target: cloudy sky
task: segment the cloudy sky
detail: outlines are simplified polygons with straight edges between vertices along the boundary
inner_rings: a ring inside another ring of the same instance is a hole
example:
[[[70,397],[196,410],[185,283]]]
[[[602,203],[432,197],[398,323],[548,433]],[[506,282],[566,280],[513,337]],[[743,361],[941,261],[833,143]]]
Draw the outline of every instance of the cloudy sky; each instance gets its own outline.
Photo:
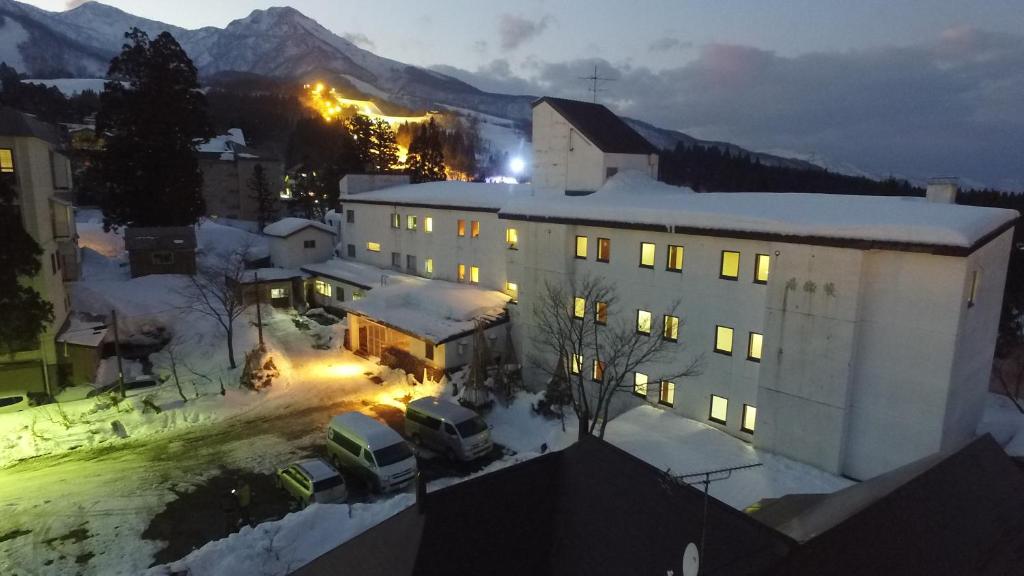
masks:
[[[905,0],[790,0],[783,2],[756,0],[584,0],[496,2],[461,0],[382,0],[376,3],[346,0],[293,0],[288,3],[334,31],[383,56],[447,72],[488,90],[589,98],[584,77],[597,65],[600,75],[617,79],[603,84],[600,100],[622,113],[701,137],[726,140],[759,150],[787,151],[836,164],[847,164],[876,175],[957,175],[974,182],[1024,189],[1024,0],[945,1]],[[248,0],[113,0],[107,2],[132,13],[186,27],[223,26],[255,9],[283,3]],[[59,11],[78,2],[35,0],[32,4]]]

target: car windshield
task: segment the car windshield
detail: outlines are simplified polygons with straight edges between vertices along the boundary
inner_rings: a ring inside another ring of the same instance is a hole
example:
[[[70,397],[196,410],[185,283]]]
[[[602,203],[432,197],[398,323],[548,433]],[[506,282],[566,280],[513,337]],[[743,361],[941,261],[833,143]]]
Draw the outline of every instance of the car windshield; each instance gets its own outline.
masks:
[[[470,437],[480,433],[487,429],[487,424],[479,417],[474,417],[455,425],[460,435],[464,438]]]
[[[403,441],[377,450],[376,449],[373,453],[378,466],[382,467],[399,462],[413,456],[413,452],[406,443]]]
[[[339,475],[335,475],[316,481],[313,488],[315,492],[318,492],[330,489],[344,484],[343,478]]]

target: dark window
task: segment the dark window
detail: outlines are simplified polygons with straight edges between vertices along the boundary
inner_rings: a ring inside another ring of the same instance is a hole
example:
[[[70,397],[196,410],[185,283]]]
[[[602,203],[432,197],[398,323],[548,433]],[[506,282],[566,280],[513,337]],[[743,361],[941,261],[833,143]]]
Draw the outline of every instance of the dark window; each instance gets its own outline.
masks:
[[[347,247],[347,256],[351,258],[355,258],[356,254],[356,248],[354,244],[348,244]]]
[[[488,429],[488,425],[479,417],[475,416],[456,425],[456,427],[460,435],[464,438],[468,438],[480,433]]]
[[[344,289],[340,287],[336,286],[335,287],[335,291],[334,295],[336,300],[339,301],[344,301]]]
[[[455,428],[452,424],[445,422],[444,425],[444,429],[446,433],[447,434],[453,436],[457,436],[457,432]]]
[[[406,268],[409,272],[414,273],[417,271],[417,267],[416,256],[409,253],[406,257]]]
[[[174,262],[174,253],[167,251],[162,251],[158,252],[153,252],[151,255],[151,260],[153,264],[162,265],[172,265]]]
[[[391,227],[395,229],[400,228],[401,219],[399,213],[392,213],[391,218]]]
[[[304,248],[308,249],[311,248],[315,248],[316,246],[316,241],[314,240],[305,240],[303,244]]]
[[[403,440],[393,445],[374,451],[374,458],[376,459],[378,466],[384,467],[407,459],[413,456],[413,452]]]
[[[616,175],[618,171],[618,167],[607,167],[606,170],[606,179],[612,177]]]
[[[322,479],[314,483],[313,490],[317,492],[331,489],[344,484],[344,478],[340,475],[334,475]]]
[[[57,269],[56,258],[56,254],[51,252],[50,256],[52,273],[56,275]]]
[[[441,426],[441,421],[416,410],[417,409],[407,409],[407,418],[414,422],[434,430],[439,430]]]
[[[361,448],[359,444],[342,434],[336,430],[332,429],[331,432],[331,439],[340,446],[352,454],[356,456],[360,455]]]
[[[425,350],[424,355],[426,359],[430,360],[434,360],[434,347],[433,343],[425,342]]]
[[[0,407],[10,406],[22,402],[24,396],[11,396],[7,397],[0,397]]]
[[[372,466],[376,465],[375,464],[373,460],[373,456],[369,450],[365,449],[364,449],[362,453],[362,458],[368,463]]]
[[[354,210],[349,209],[351,210],[347,210],[346,215],[346,219],[347,223],[354,223],[355,219],[355,217]]]
[[[393,267],[400,267],[401,263],[401,254],[398,252],[392,252],[391,257],[391,263]]]

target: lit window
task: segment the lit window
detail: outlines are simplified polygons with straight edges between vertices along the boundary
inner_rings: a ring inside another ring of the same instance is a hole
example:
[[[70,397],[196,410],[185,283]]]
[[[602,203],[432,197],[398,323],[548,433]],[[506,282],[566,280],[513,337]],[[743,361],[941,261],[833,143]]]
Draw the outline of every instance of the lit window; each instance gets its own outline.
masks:
[[[594,360],[593,364],[592,373],[592,377],[593,381],[598,382],[602,382],[605,368],[604,362],[598,360]]]
[[[738,278],[740,254],[739,252],[729,251],[722,251],[721,256],[721,260],[720,279],[736,280]]]
[[[516,283],[506,281],[506,292],[510,297],[512,303],[516,303],[518,299],[518,287]]]
[[[576,236],[575,249],[575,257],[578,259],[586,259],[588,255],[588,238],[585,236]]]
[[[663,332],[663,339],[668,340],[673,342],[678,340],[679,324],[679,317],[672,315],[664,315]]]
[[[359,290],[357,290],[353,292],[352,296],[352,300],[354,301],[362,299],[364,297],[364,293]]]
[[[586,299],[579,297],[574,297],[574,303],[573,314],[575,318],[580,319],[584,318],[585,313]]]
[[[517,229],[510,227],[506,229],[506,242],[508,248],[514,250],[518,248],[518,234]]]
[[[610,261],[610,239],[604,238],[598,238],[598,247],[597,260],[601,262],[606,262],[606,263]]]
[[[424,233],[432,233],[433,229],[433,217],[424,217]]]
[[[583,360],[583,356],[578,354],[572,354],[570,362],[570,373],[575,375],[580,373],[582,369]]]
[[[278,299],[285,298],[289,295],[286,288],[270,288],[270,299]]]
[[[651,243],[642,242],[641,245],[639,266],[645,268],[653,268],[655,260],[655,244]]]
[[[753,434],[755,430],[756,420],[756,407],[745,404],[743,406],[741,431],[748,433]]]
[[[480,233],[480,228],[479,221],[473,220],[471,223],[471,238],[478,238]]]
[[[755,259],[755,264],[754,283],[763,284],[767,284],[770,268],[770,256],[766,254],[756,254]]]
[[[683,268],[684,256],[684,247],[671,245],[668,248],[666,270],[670,271],[681,272]]]
[[[424,272],[429,275],[433,273],[433,258],[426,258],[424,265]]]
[[[479,283],[479,268],[476,266],[472,266],[470,269],[470,283]]]
[[[391,227],[395,229],[400,228],[400,215],[397,213],[391,213]]]
[[[651,332],[652,316],[651,312],[644,310],[638,310],[637,315],[637,322],[636,329],[638,333],[649,335]]]
[[[381,250],[381,246],[379,243],[375,242],[367,242],[367,250],[374,252],[378,252]]]
[[[407,215],[406,222],[407,220],[406,226],[408,230],[416,230],[418,226],[418,220],[416,215]]]
[[[458,265],[457,278],[459,282],[464,282],[465,280],[466,268],[464,264],[460,263]]]
[[[459,219],[457,222],[457,235],[460,237],[464,237],[466,234],[465,220]]]
[[[720,326],[716,326],[715,352],[731,356],[733,348],[733,329],[729,327],[718,325]]]
[[[976,270],[972,273],[971,285],[969,293],[968,302],[968,307],[971,307],[975,304],[978,293],[980,282],[980,272]]]
[[[608,308],[608,304],[606,302],[596,301],[595,304],[595,323],[603,325],[607,323]]]
[[[633,391],[634,395],[646,398],[647,392],[648,377],[645,373],[635,372],[634,375],[634,380]]]
[[[715,395],[711,395],[709,418],[712,421],[723,425],[727,424],[728,401],[726,398]]]
[[[0,173],[14,173],[14,168],[12,149],[0,149]]]
[[[328,283],[321,280],[317,280],[314,282],[315,286],[315,291],[319,294],[329,297],[332,296],[332,285]]]
[[[747,359],[756,362],[760,362],[762,355],[763,335],[759,333],[750,332],[749,335]]]
[[[662,380],[660,384],[659,397],[659,403],[666,406],[672,407],[674,404],[674,400],[675,384],[672,382]]]

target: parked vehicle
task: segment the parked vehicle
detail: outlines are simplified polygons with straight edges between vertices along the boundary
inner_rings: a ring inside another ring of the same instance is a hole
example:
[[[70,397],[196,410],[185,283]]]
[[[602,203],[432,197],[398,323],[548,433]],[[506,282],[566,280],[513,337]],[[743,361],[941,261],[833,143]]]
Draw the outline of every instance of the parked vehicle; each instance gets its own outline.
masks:
[[[30,408],[31,404],[29,398],[28,393],[23,391],[5,391],[0,393],[0,414],[5,413],[11,413],[21,411]]]
[[[405,428],[406,434],[415,444],[425,446],[446,455],[451,460],[469,461],[489,453],[493,448],[489,427],[478,414],[460,405],[434,397],[425,397],[410,402],[406,409]]]
[[[337,470],[320,457],[301,461],[282,469],[277,469],[277,483],[297,501],[302,508],[312,503],[343,503],[347,498],[347,489],[344,479]]]
[[[400,435],[389,427],[366,415],[356,412],[346,412],[333,417],[327,430],[327,452],[336,468],[349,471],[365,480],[374,491],[386,491],[400,489],[412,481],[416,477],[417,465],[414,452]]]

